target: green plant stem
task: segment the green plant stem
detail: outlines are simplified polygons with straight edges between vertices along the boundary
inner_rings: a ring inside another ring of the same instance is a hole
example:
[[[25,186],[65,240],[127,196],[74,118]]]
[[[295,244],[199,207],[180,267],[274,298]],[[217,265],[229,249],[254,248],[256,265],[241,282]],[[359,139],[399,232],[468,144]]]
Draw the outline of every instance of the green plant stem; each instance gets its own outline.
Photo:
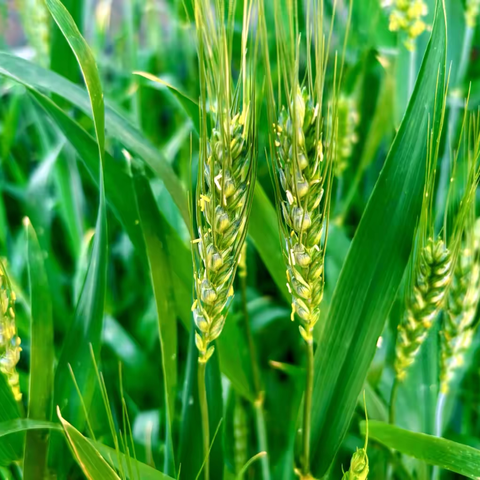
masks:
[[[312,398],[313,390],[314,368],[314,360],[313,339],[306,342],[307,350],[307,364],[306,381],[304,403],[303,441],[303,465],[302,474],[306,477],[308,477],[310,470],[310,449],[311,415]]]
[[[268,444],[266,426],[263,406],[264,402],[264,394],[261,387],[260,375],[253,336],[251,330],[247,305],[247,283],[246,268],[239,273],[241,291],[242,307],[249,352],[252,373],[256,395],[256,399],[254,403],[255,419],[257,433],[258,447],[261,452],[268,452]],[[271,480],[268,454],[260,458],[263,480]]]
[[[210,444],[209,421],[208,403],[206,389],[206,362],[198,362],[198,379],[199,401],[201,413],[203,440],[203,451],[205,459],[204,470],[204,479],[209,480],[210,476],[209,473],[209,448]]]
[[[435,415],[435,434],[438,438],[442,436],[443,426],[443,419],[446,400],[446,393],[440,392],[438,397]]]
[[[417,73],[417,67],[416,63],[417,55],[417,51],[415,47],[414,49],[409,52],[409,65],[408,98],[409,102],[410,100],[414,90]]]
[[[395,377],[392,388],[391,392],[389,408],[389,423],[393,425],[395,423],[396,403],[398,391],[399,383],[398,377]]]
[[[255,418],[258,442],[258,447],[261,452],[267,452],[267,455],[261,457],[260,461],[262,473],[263,480],[270,480],[270,470],[268,454],[268,449],[267,432],[265,419],[263,405],[263,395],[257,399],[254,404]]]
[[[435,414],[435,434],[438,438],[442,436],[443,426],[443,422],[444,410],[446,402],[446,394],[440,391],[437,401],[436,409]],[[434,466],[432,473],[432,480],[438,480],[440,477],[440,469],[438,466]]]
[[[250,360],[255,391],[258,397],[261,392],[261,388],[260,375],[257,360],[255,346],[249,320],[247,304],[247,287],[246,272],[239,272],[241,291],[242,309],[249,351]]]

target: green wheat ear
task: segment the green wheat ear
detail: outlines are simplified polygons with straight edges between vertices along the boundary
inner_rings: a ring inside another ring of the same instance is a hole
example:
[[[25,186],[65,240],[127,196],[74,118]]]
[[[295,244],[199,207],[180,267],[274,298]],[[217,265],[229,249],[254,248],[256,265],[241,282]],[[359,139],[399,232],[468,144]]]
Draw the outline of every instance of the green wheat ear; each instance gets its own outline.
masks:
[[[434,191],[438,153],[438,141],[436,148],[434,143],[435,132],[431,129],[427,142],[427,159],[426,176],[420,220],[416,233],[412,258],[409,265],[408,279],[405,298],[405,313],[398,327],[398,332],[394,365],[395,375],[395,383],[391,393],[393,403],[398,382],[406,378],[408,368],[413,364],[435,320],[443,305],[452,274],[452,255],[443,237],[434,234],[434,222],[433,207]]]
[[[20,390],[19,377],[16,366],[20,358],[21,346],[20,348],[21,340],[17,333],[15,314],[15,305],[16,297],[3,264],[4,263],[0,262],[0,305],[1,309],[0,326],[0,371],[6,376],[8,383],[11,388],[16,401],[22,400],[22,394]]]
[[[331,177],[331,163],[324,156],[322,140],[317,130],[319,110],[319,105],[314,103],[306,88],[297,87],[296,93],[288,110],[283,107],[276,128],[277,169],[284,200],[280,201],[284,225],[283,229],[287,264],[287,285],[292,297],[292,320],[295,312],[302,321],[300,331],[305,341],[312,342],[314,325],[318,322],[324,289],[324,268],[325,246],[322,242],[327,222]]]
[[[406,301],[406,311],[403,321],[399,324],[394,367],[396,376],[400,380],[404,380],[408,368],[413,364],[422,344],[425,340],[432,325],[444,302],[446,291],[451,279],[451,255],[443,240],[439,238],[435,240],[429,238],[426,246],[422,248],[416,268],[416,276],[411,294]]]
[[[475,321],[475,315],[480,299],[480,219],[476,219],[476,193],[480,177],[480,169],[477,162],[480,157],[480,114],[472,115],[466,124],[466,113],[463,125],[467,125],[466,133],[466,139],[463,145],[463,160],[466,164],[466,178],[461,178],[465,186],[465,192],[459,206],[457,215],[456,250],[453,281],[448,293],[443,324],[440,334],[441,357],[440,362],[440,387],[443,394],[447,393],[456,370],[463,364],[465,354],[471,344],[473,337],[478,325]]]
[[[358,141],[357,129],[360,120],[355,99],[353,96],[349,96],[341,95],[338,100],[338,139],[335,146],[336,153],[335,172],[335,177],[341,177],[348,167],[353,151],[355,145]]]
[[[480,298],[480,219],[477,219],[470,234],[473,238],[470,244],[466,243],[461,251],[455,269],[453,281],[447,298],[446,313],[441,334],[441,357],[440,370],[441,392],[447,393],[456,370],[463,364],[465,354],[471,345],[474,334],[477,328],[475,321],[475,315]]]
[[[384,0],[383,5],[387,8],[391,8],[389,19],[389,27],[391,31],[397,31],[402,32],[405,36],[404,45],[410,50],[415,50],[415,39],[424,32],[427,28],[424,18],[428,12],[427,4],[422,0]]]
[[[364,403],[366,422],[366,432],[365,443],[364,447],[356,450],[352,457],[349,470],[342,475],[342,480],[367,480],[369,472],[369,461],[367,453],[368,441],[368,416],[366,404],[365,393],[364,394]]]
[[[224,25],[213,18],[210,4],[204,0],[198,2],[195,7],[201,80],[201,118],[199,164],[195,207],[198,238],[194,242],[195,278],[195,298],[192,309],[197,330],[195,337],[201,363],[207,363],[215,348],[210,345],[222,332],[233,291],[233,282],[247,231],[256,175],[256,153],[254,77],[253,62],[247,62],[248,27],[252,4],[245,1],[244,28],[242,36],[242,69],[236,87],[230,73],[231,69],[230,55],[232,38],[228,35]],[[224,18],[223,3],[215,2],[215,11],[219,18]]]

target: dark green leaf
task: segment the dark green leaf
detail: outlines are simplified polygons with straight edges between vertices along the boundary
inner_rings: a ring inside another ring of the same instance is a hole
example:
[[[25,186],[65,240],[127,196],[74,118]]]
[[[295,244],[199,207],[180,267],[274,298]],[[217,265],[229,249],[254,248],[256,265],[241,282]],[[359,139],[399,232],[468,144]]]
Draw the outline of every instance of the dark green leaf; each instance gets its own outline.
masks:
[[[44,255],[41,249],[34,229],[27,217],[25,221],[27,240],[27,247],[28,267],[30,286],[31,310],[30,357],[30,380],[28,410],[28,419],[49,421],[51,419],[53,398],[54,358],[53,327],[53,315],[50,289],[44,263]],[[27,432],[24,463],[24,478],[33,480],[44,477],[45,472],[45,464],[48,445],[48,434],[44,432]]]
[[[417,218],[420,212],[425,174],[428,123],[434,112],[436,92],[441,100],[443,94],[445,73],[446,29],[443,2],[439,1],[431,40],[425,56],[417,85],[406,114],[360,223],[341,273],[333,298],[327,321],[316,352],[312,418],[312,469],[314,474],[321,476],[326,473],[345,435],[376,349],[376,344],[396,295],[410,254]],[[436,116],[433,121],[437,134],[441,109],[437,103]]]
[[[157,311],[158,329],[161,353],[166,403],[166,449],[164,467],[165,472],[175,476],[175,458],[172,439],[172,421],[175,415],[175,402],[177,383],[177,327],[173,296],[172,282],[170,272],[174,270],[176,266],[169,262],[169,255],[168,244],[163,238],[160,229],[161,221],[157,209],[151,208],[155,202],[148,180],[142,174],[134,174],[132,181],[134,186],[138,215],[143,233]]]
[[[420,433],[416,433],[393,426],[389,424],[377,421],[369,421],[369,437],[373,440],[377,441],[390,448],[423,461],[431,465],[439,466],[440,467],[470,478],[477,479],[480,477],[480,451],[472,447],[437,437]],[[364,433],[365,429],[364,421],[361,426]]]

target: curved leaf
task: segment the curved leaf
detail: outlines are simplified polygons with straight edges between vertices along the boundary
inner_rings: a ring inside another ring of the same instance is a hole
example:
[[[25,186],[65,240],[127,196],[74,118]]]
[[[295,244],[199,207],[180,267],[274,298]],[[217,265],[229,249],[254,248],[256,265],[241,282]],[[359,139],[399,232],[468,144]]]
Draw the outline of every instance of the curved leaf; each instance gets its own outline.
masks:
[[[158,210],[150,207],[156,203],[147,178],[140,174],[134,174],[132,181],[134,188],[137,208],[146,248],[152,286],[156,304],[158,326],[164,383],[166,412],[166,447],[164,469],[167,473],[175,474],[175,460],[172,437],[172,422],[175,412],[175,400],[177,384],[177,328],[170,271],[174,270],[175,266],[169,263],[168,245],[164,240],[159,229],[161,222],[157,214]]]
[[[65,433],[77,461],[83,472],[89,480],[120,480],[120,478],[103,458],[96,448],[77,430],[62,417],[59,408],[57,408],[57,414],[63,427]]]
[[[143,480],[174,480],[170,476],[132,458],[128,460],[132,465],[134,473],[138,472],[140,476],[135,476],[131,477],[128,467],[126,455],[120,452],[120,456],[123,463],[123,470],[127,479],[134,480],[140,479]],[[92,442],[95,447],[102,455],[114,468],[118,469],[119,465],[118,454],[115,450],[99,442]]]
[[[387,447],[430,464],[440,467],[470,478],[476,479],[480,478],[480,450],[476,449],[472,447],[441,438],[420,433],[416,433],[385,423],[377,421],[369,421],[369,438],[378,441]],[[365,432],[365,422],[362,422],[361,427],[362,431]]]
[[[74,318],[67,336],[59,362],[55,383],[55,404],[68,412],[68,417],[82,429],[85,420],[82,406],[70,374],[71,366],[87,409],[92,399],[95,386],[95,372],[92,364],[91,349],[96,358],[100,352],[106,285],[107,243],[107,232],[103,167],[105,156],[105,119],[103,93],[97,68],[91,52],[70,14],[59,0],[46,0],[46,4],[57,24],[74,52],[83,74],[90,101],[90,105],[94,122],[100,161],[99,166],[100,176],[100,199],[92,253],[85,280],[77,305]]]
[[[388,314],[393,303],[409,258],[417,220],[421,206],[426,164],[426,148],[430,116],[435,112],[432,124],[438,136],[442,108],[435,107],[437,91],[439,96],[443,96],[446,56],[446,27],[443,1],[438,1],[433,31],[414,93],[403,121],[369,201],[354,238],[335,290],[326,324],[321,336],[315,358],[315,375],[312,416],[312,471],[320,478],[328,469],[346,433],[376,348],[377,340],[382,331]]]

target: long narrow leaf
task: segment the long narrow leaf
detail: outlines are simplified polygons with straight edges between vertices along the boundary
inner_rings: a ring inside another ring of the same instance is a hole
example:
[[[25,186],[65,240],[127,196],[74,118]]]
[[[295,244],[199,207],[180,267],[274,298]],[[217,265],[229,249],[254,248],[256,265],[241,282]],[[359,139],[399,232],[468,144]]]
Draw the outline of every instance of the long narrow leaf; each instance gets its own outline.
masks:
[[[35,231],[29,220],[25,219],[27,242],[28,269],[29,273],[31,306],[30,362],[30,380],[28,410],[28,418],[47,421],[51,419],[53,399],[54,361],[53,326],[53,315],[51,295],[47,275],[45,269],[43,252],[40,247]],[[24,480],[43,478],[45,472],[46,456],[48,445],[48,434],[41,432],[27,432],[24,463]]]
[[[127,462],[127,456],[121,452],[120,457],[123,464],[123,470],[127,479],[132,480],[174,480],[170,476],[132,458],[131,457],[128,461],[132,464],[133,476],[130,476]],[[111,466],[117,469],[119,468],[119,464],[118,453],[113,449],[99,442],[94,442],[93,445],[102,455]],[[138,470],[139,477],[135,475]]]
[[[120,478],[104,459],[95,447],[77,430],[61,416],[60,409],[57,409],[57,414],[63,427],[68,440],[77,461],[83,472],[89,480],[120,480]]]
[[[133,153],[142,158],[162,181],[175,202],[186,225],[190,225],[190,220],[185,190],[171,166],[161,155],[154,145],[142,135],[138,129],[127,119],[115,110],[107,105],[105,113],[106,126],[109,134],[115,137]],[[84,90],[61,76],[32,63],[9,54],[0,52],[0,74],[38,90],[45,90],[60,96],[72,103],[88,115],[92,115],[88,96]]]
[[[83,74],[90,102],[97,140],[99,157],[100,199],[95,234],[90,263],[71,327],[68,333],[59,362],[55,384],[56,404],[66,411],[69,419],[79,426],[83,426],[84,419],[82,407],[70,375],[70,365],[75,375],[77,383],[86,405],[90,404],[94,390],[94,372],[90,351],[91,347],[96,358],[100,350],[106,287],[107,239],[107,232],[103,167],[105,162],[105,119],[103,93],[97,68],[92,53],[77,27],[72,17],[59,0],[46,0],[46,4],[57,24],[74,52]]]
[[[115,137],[131,152],[143,159],[146,163],[164,183],[175,202],[186,224],[190,227],[190,219],[185,191],[178,178],[170,165],[150,142],[122,115],[107,105],[106,110],[106,124],[109,134]],[[257,181],[249,228],[249,233],[257,248],[262,259],[284,297],[289,298],[285,283],[285,275],[274,208],[265,193]],[[86,113],[91,114],[85,92],[79,87],[53,72],[44,69],[25,60],[0,52],[0,74],[19,82],[36,90],[46,90],[69,100]]]
[[[144,237],[151,279],[157,310],[158,329],[160,341],[166,405],[166,447],[164,467],[165,472],[175,476],[175,457],[173,449],[172,432],[172,422],[175,411],[175,400],[177,384],[177,329],[170,271],[175,270],[175,265],[169,262],[168,246],[162,237],[159,228],[161,221],[158,217],[156,209],[151,208],[155,201],[148,180],[142,175],[134,175],[132,180],[134,188],[138,213]]]
[[[369,437],[373,440],[375,440],[390,448],[425,462],[451,471],[470,478],[476,479],[480,478],[480,450],[465,445],[441,438],[420,433],[416,433],[393,426],[389,424],[377,421],[369,421]],[[361,423],[362,430],[365,431],[365,424]]]
[[[360,223],[341,273],[333,298],[327,321],[316,352],[312,418],[312,443],[313,473],[321,477],[328,469],[346,433],[376,348],[376,344],[396,295],[410,254],[417,218],[420,212],[425,174],[427,137],[430,118],[438,134],[441,109],[437,104],[436,115],[433,119],[437,89],[440,99],[443,95],[446,55],[446,30],[444,4],[441,0],[437,3],[436,18],[430,42],[411,102]]]

